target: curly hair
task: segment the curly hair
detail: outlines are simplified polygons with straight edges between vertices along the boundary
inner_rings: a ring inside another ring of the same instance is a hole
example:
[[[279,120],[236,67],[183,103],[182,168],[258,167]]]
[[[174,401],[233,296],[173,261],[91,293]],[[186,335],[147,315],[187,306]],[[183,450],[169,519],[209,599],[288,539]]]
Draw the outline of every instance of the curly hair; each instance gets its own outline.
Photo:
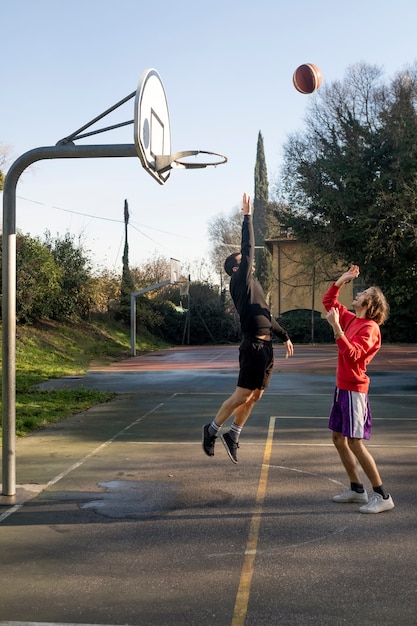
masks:
[[[366,310],[366,318],[373,320],[379,325],[382,325],[389,318],[389,305],[383,293],[380,288],[376,286],[372,286],[367,289]]]

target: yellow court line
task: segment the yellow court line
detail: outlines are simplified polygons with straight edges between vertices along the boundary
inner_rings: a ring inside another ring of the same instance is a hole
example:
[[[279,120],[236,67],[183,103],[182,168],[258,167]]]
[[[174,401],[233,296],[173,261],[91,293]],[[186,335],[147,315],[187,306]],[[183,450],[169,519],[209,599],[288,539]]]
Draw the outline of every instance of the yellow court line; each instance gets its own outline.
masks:
[[[241,572],[240,581],[235,603],[232,626],[244,626],[247,614],[247,610],[257,548],[261,518],[266,491],[275,425],[275,419],[274,415],[270,420],[260,477],[256,496],[255,505],[250,525],[246,547],[244,560]]]

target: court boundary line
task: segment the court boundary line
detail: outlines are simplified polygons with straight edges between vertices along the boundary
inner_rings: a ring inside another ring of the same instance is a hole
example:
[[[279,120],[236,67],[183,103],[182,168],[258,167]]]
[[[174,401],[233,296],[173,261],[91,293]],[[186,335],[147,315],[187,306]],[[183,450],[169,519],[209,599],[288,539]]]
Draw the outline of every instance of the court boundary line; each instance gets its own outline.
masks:
[[[173,396],[226,396],[230,395],[230,389],[229,391],[219,392],[197,392],[191,391],[179,392],[175,392]],[[417,393],[403,394],[398,393],[394,394],[387,394],[369,393],[369,399],[376,398],[413,398],[417,397]],[[280,396],[293,396],[294,392],[290,390],[273,390],[268,388],[266,397],[279,395]],[[297,391],[297,397],[305,397],[314,396],[312,397],[320,396],[329,397],[329,391],[328,393],[324,392],[310,393]],[[330,394],[330,398],[334,390],[333,386]],[[124,392],[127,393],[136,393],[134,392]],[[136,392],[140,394],[144,392]]]
[[[275,417],[271,416],[269,422],[267,437],[265,444],[263,460],[258,485],[254,508],[251,519],[246,546],[244,554],[244,560],[241,571],[239,585],[235,601],[234,612],[232,620],[232,626],[244,626],[246,618],[255,560],[257,552],[257,546],[262,515],[266,493],[272,448],[275,426]]]
[[[4,513],[0,514],[0,524],[9,517],[9,516],[18,511],[27,503],[32,500],[49,487],[54,485],[69,474],[74,470],[80,467],[89,459],[94,456],[100,451],[106,448],[125,432],[127,431],[164,405],[164,401],[156,405],[146,413],[129,424],[107,440],[92,450],[69,467],[57,475],[45,484],[39,485],[39,489],[33,490],[31,496],[18,503],[13,505],[8,509]]]

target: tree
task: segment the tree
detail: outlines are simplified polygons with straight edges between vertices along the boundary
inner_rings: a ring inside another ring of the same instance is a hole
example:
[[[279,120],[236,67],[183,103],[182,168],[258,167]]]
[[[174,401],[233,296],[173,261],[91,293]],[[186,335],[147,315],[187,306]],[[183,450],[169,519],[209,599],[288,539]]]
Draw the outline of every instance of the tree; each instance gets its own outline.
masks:
[[[16,238],[16,319],[18,323],[32,323],[40,319],[51,317],[54,311],[56,302],[61,290],[61,272],[55,262],[53,255],[39,238],[33,238],[18,232]],[[0,271],[1,269],[1,257],[0,255]]]
[[[3,190],[4,185],[5,175],[4,171],[10,158],[11,151],[10,146],[6,145],[7,144],[0,143],[0,191]]]
[[[112,270],[104,268],[99,271],[96,271],[91,280],[91,289],[94,303],[92,312],[102,314],[114,314],[118,304],[120,295],[120,275],[118,275]]]
[[[60,294],[55,298],[54,307],[51,316],[55,319],[66,319],[87,318],[90,314],[94,304],[92,271],[90,258],[82,246],[75,243],[74,236],[67,232],[65,236],[52,238],[50,232],[45,233],[45,245],[50,251],[60,272]]]
[[[344,81],[322,87],[311,102],[304,132],[292,135],[284,147],[284,167],[276,194],[282,202],[279,218],[283,225],[290,228],[300,240],[314,244],[337,260],[341,260],[348,264],[354,261],[361,266],[363,284],[378,284],[387,295],[392,310],[391,323],[386,326],[393,339],[410,341],[417,338],[415,315],[417,296],[414,286],[417,272],[417,70],[416,66],[398,74],[389,84],[384,85],[380,68],[361,63],[349,68]]]
[[[125,241],[123,257],[123,266],[120,292],[119,311],[119,317],[128,323],[130,320],[130,306],[131,294],[135,291],[135,287],[129,265],[128,229],[129,216],[128,203],[125,199],[124,204]]]
[[[264,245],[264,241],[268,238],[270,229],[268,221],[269,205],[269,194],[267,170],[264,149],[263,136],[259,131],[257,145],[257,152],[254,176],[254,197],[253,204],[254,208],[253,221],[256,248],[255,253],[255,263],[256,275],[267,297],[270,291],[272,283],[272,258],[270,253]]]
[[[239,337],[239,326],[235,320],[235,312],[233,306],[225,306],[224,299],[219,296],[219,291],[217,287],[207,283],[206,284],[195,282],[190,285],[190,344],[197,345],[217,343],[228,341],[236,342]]]
[[[235,208],[229,216],[219,215],[213,218],[208,224],[208,231],[211,248],[210,256],[213,266],[220,272],[223,277],[226,276],[223,268],[224,262],[227,256],[235,252],[239,252],[241,244],[242,214],[240,208]]]
[[[141,289],[167,280],[170,276],[171,269],[170,268],[170,260],[158,255],[154,255],[153,257],[144,262],[141,266],[132,268],[131,267],[130,274],[137,289]]]
[[[264,150],[263,136],[259,130],[258,136],[256,160],[254,172],[254,196],[253,203],[254,209],[253,222],[255,238],[255,244],[258,246],[262,245],[268,230],[267,225],[267,215],[269,196],[267,169]]]

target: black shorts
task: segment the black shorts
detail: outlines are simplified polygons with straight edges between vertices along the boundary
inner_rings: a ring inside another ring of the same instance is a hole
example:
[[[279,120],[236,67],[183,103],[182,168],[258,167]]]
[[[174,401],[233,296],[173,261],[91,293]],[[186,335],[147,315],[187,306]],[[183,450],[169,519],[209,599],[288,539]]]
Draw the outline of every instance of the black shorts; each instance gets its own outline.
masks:
[[[244,338],[240,344],[239,353],[239,364],[240,368],[237,386],[251,390],[260,389],[264,389],[268,387],[271,379],[274,361],[272,341],[253,338]]]

